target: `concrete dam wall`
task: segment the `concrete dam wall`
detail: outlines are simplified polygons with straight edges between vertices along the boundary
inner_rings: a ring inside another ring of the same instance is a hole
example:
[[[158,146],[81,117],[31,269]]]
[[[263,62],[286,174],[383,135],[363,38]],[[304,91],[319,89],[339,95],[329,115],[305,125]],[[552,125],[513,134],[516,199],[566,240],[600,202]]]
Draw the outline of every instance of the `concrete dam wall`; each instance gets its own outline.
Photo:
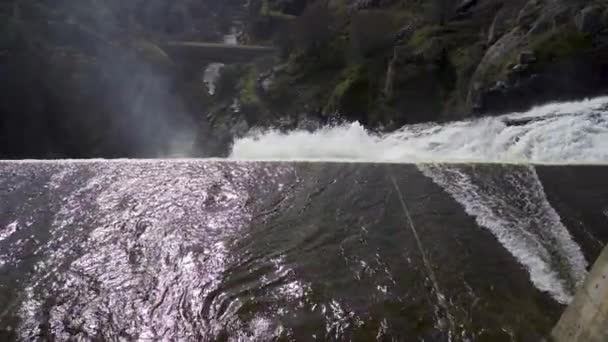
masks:
[[[406,164],[233,162],[202,160],[0,162],[0,340],[151,340],[220,341],[315,340],[536,341],[548,337],[569,303],[588,304],[574,297],[608,240],[608,166],[542,166],[499,164]]]
[[[569,306],[552,332],[552,337],[555,342],[595,342],[608,341],[608,248],[605,248],[593,267],[584,284],[578,289],[576,297]]]

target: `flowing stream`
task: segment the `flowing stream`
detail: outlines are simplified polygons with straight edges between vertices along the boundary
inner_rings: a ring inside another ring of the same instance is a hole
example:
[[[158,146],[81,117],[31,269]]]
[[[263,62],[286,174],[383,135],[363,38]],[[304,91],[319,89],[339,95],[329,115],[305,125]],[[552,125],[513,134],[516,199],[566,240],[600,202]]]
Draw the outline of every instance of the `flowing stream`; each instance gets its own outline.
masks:
[[[325,127],[314,131],[255,131],[235,141],[229,160],[100,160],[0,161],[0,340],[109,340],[258,341],[281,340],[314,341],[373,340],[452,341],[500,341],[543,340],[584,278],[590,264],[607,241],[608,183],[606,179],[608,152],[608,97],[577,102],[546,105],[527,112],[453,123],[406,126],[390,134],[373,134],[356,123]]]
[[[252,130],[249,135],[234,141],[230,158],[252,160],[294,160],[382,162],[481,162],[524,163],[608,163],[608,96],[583,101],[551,104],[535,108],[527,112],[444,124],[423,124],[406,126],[388,134],[376,134],[367,130],[358,122],[324,127],[314,131],[298,130],[285,132],[278,130]]]

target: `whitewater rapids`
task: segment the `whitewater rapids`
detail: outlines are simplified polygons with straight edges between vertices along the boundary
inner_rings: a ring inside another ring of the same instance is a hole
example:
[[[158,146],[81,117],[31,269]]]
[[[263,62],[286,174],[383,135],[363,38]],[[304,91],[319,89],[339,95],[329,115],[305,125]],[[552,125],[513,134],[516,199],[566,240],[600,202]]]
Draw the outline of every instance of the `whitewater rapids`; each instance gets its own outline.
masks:
[[[608,96],[580,101],[550,104],[534,108],[526,112],[441,124],[429,124],[407,125],[391,133],[381,134],[370,132],[357,122],[323,127],[315,131],[297,130],[286,132],[274,129],[254,130],[244,137],[235,140],[230,155],[230,159],[247,160],[289,160],[376,162],[476,162],[523,163],[604,163],[608,161]]]

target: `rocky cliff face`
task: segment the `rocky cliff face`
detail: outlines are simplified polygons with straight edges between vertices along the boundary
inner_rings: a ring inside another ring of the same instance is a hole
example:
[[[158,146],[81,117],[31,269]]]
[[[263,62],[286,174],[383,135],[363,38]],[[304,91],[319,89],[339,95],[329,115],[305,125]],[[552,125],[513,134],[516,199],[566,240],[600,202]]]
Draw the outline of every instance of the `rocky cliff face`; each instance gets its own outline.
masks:
[[[474,110],[484,112],[490,111],[497,112],[509,110],[517,110],[544,101],[574,98],[605,92],[608,81],[606,55],[608,48],[606,37],[608,25],[608,10],[604,2],[574,1],[529,1],[518,13],[514,23],[509,26],[506,33],[490,46],[481,61],[470,83],[467,104]]]
[[[336,113],[375,126],[396,127],[403,124],[433,120],[447,120],[482,114],[493,114],[522,109],[542,102],[594,95],[606,91],[608,80],[606,56],[608,49],[608,4],[604,1],[518,0],[412,1],[343,1],[333,0],[319,7],[319,1],[308,5],[301,16],[293,20],[291,41],[304,41],[290,46],[285,65],[274,77],[277,85],[266,92],[271,99],[278,92],[283,94],[279,97],[295,99],[287,106],[290,111],[318,111],[323,117]],[[319,22],[306,26],[306,14],[324,11],[330,19],[329,23]],[[325,35],[314,38],[314,44],[307,44],[306,38],[321,25],[326,28]],[[274,1],[264,1],[271,7]]]
[[[194,0],[80,1],[10,0],[0,5],[0,158],[13,157],[169,156],[174,155],[205,156],[222,154],[233,135],[245,133],[250,127],[275,125],[289,127],[336,120],[357,120],[370,127],[390,129],[409,123],[449,120],[522,109],[542,102],[594,95],[608,90],[608,2],[573,0],[429,0],[264,0],[198,1]],[[280,46],[281,58],[260,60],[250,65],[223,67],[216,94],[210,96],[196,73],[187,73],[158,46],[170,39],[219,41],[237,17],[243,29],[239,37],[243,43]]]

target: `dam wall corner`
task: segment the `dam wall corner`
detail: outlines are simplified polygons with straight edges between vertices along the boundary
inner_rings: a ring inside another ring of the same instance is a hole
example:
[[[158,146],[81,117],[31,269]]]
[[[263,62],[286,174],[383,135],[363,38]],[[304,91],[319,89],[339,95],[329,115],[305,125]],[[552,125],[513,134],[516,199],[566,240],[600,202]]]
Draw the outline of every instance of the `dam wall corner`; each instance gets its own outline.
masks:
[[[603,342],[608,341],[608,246],[605,246],[603,251],[595,263],[592,269],[584,283],[578,290],[574,299],[565,311],[551,333],[551,341],[556,342]]]

